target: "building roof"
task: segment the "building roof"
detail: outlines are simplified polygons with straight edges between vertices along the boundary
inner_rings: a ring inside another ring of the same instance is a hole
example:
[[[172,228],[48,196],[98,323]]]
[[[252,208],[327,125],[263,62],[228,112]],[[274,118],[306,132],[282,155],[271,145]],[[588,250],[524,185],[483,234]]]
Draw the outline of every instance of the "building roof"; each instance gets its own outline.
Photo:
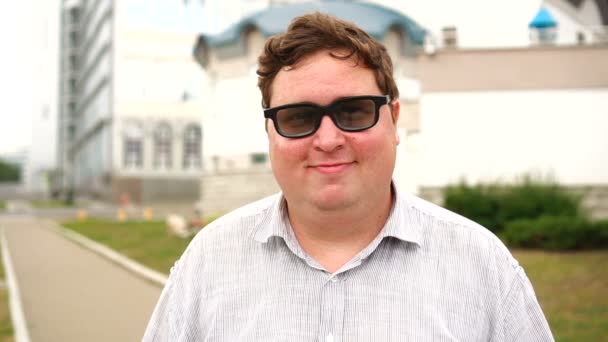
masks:
[[[397,27],[403,31],[411,44],[419,46],[423,45],[426,32],[421,26],[404,14],[380,5],[363,2],[332,0],[326,1],[315,1],[272,5],[262,10],[245,17],[219,34],[201,34],[195,50],[195,54],[199,49],[206,47],[213,48],[219,48],[237,43],[241,37],[243,32],[253,28],[261,32],[264,36],[268,37],[285,31],[293,19],[297,16],[317,11],[335,16],[339,18],[356,24],[376,39],[381,39],[391,29]]]
[[[595,3],[599,11],[600,18],[603,25],[608,25],[608,0],[595,0]],[[569,3],[576,8],[580,10],[580,9],[584,2],[584,0],[567,0],[568,4]]]
[[[529,28],[542,28],[557,27],[557,22],[546,8],[541,8],[537,13],[533,19],[529,24]]]
[[[265,35],[269,36],[283,32],[291,22],[293,18],[300,15],[317,11],[329,14],[348,21],[355,23],[371,35],[378,39],[382,38],[389,29],[394,26],[400,26],[407,32],[411,40],[418,44],[423,44],[425,30],[408,17],[396,11],[379,5],[362,2],[335,1],[321,1],[276,5],[271,6],[242,19],[221,33],[207,36],[210,45],[220,45],[232,43],[238,40],[243,29],[253,26]]]

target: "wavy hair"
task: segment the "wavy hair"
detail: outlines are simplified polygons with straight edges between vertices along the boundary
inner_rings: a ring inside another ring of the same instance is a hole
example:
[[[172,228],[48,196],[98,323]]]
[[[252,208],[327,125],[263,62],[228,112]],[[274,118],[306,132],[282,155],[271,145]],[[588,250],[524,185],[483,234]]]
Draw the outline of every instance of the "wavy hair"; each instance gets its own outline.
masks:
[[[357,61],[374,72],[377,84],[384,94],[388,94],[391,100],[397,99],[399,95],[398,89],[393,77],[393,65],[390,57],[386,49],[383,45],[357,26],[329,15],[316,12],[295,18],[285,32],[271,37],[266,41],[264,50],[258,59],[258,85],[262,94],[262,106],[267,109],[270,104],[272,83],[278,72],[283,68],[293,66],[305,57],[322,50],[329,50],[332,57],[340,59],[348,59],[355,56]],[[347,54],[338,54],[335,50],[346,50]]]

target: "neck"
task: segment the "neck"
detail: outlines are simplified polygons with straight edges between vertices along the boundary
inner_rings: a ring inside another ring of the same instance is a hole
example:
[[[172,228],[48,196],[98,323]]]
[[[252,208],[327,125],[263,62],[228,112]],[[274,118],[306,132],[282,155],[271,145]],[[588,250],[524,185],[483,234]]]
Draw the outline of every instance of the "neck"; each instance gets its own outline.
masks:
[[[360,252],[377,236],[382,229],[389,215],[393,200],[391,192],[382,200],[373,202],[373,206],[368,203],[363,204],[358,208],[348,208],[337,210],[324,210],[314,207],[301,207],[293,208],[288,206],[289,217],[295,235],[300,245],[307,254],[311,256],[331,273],[336,271]]]

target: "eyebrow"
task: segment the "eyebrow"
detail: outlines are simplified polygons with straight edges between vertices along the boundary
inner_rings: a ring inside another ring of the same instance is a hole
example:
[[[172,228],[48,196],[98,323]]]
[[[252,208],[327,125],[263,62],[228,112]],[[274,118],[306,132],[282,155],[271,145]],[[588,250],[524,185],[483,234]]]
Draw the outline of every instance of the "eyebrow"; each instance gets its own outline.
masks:
[[[389,98],[388,100],[388,95],[371,95],[367,94],[365,95],[357,95],[345,96],[334,99],[333,101],[326,105],[323,105],[316,103],[308,101],[288,103],[267,108],[264,109],[267,109],[278,108],[278,107],[298,105],[310,105],[323,108],[327,108],[330,107],[337,102],[348,99],[355,99],[361,97],[387,97],[387,104],[391,103]]]

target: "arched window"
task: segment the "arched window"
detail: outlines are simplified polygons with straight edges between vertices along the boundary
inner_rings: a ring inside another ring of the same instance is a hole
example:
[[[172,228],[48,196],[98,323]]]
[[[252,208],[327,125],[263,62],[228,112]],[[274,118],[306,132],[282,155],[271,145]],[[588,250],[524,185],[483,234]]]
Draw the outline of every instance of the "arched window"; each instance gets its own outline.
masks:
[[[166,122],[162,122],[155,128],[154,133],[154,168],[162,168],[166,169],[171,168],[172,164],[172,130],[170,125]]]
[[[383,43],[386,47],[393,61],[395,61],[406,54],[408,49],[409,41],[408,35],[402,27],[397,25],[393,25],[385,34],[383,39]]]
[[[136,121],[131,121],[126,124],[124,132],[124,166],[128,168],[139,168],[143,167],[143,128],[140,122]]]
[[[184,134],[184,142],[183,165],[184,169],[197,169],[201,167],[201,129],[199,125],[195,124],[191,124],[186,127]]]
[[[257,62],[257,58],[263,48],[265,42],[265,38],[263,34],[257,27],[253,25],[249,25],[242,30],[240,42],[241,41],[243,45],[243,49],[248,61],[253,62]]]

